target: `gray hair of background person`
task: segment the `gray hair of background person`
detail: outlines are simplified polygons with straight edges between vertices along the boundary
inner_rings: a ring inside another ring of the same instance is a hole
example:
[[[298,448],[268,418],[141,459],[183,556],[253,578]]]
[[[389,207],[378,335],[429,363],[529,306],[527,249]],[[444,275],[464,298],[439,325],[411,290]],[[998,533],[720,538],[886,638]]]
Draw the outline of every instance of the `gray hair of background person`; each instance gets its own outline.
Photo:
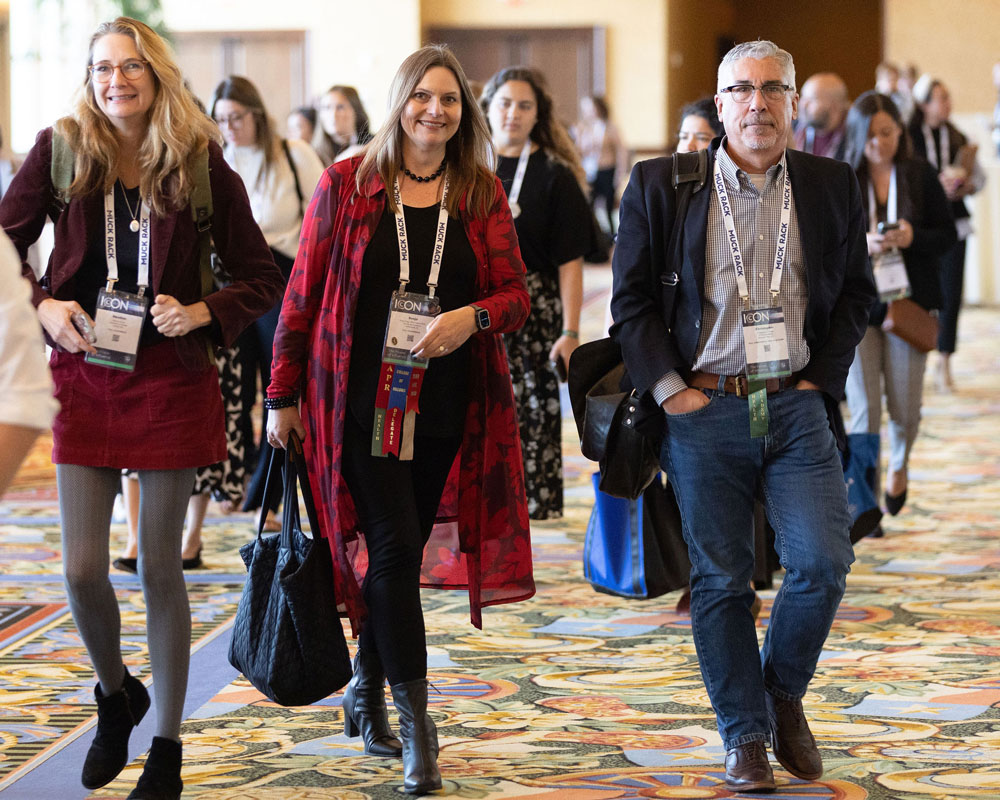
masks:
[[[724,135],[724,126],[719,118],[718,111],[713,98],[706,96],[685,105],[680,112],[680,122],[683,124],[684,119],[690,116],[696,116],[705,120],[712,129],[716,136],[720,136]]]
[[[724,57],[719,66],[717,76],[717,89],[725,88],[725,77],[729,72],[732,65],[743,59],[748,58],[756,60],[775,59],[781,64],[783,76],[788,86],[796,87],[794,62],[791,54],[780,48],[772,42],[767,40],[758,40],[739,44],[732,48]]]
[[[898,107],[891,98],[871,89],[859,96],[852,105],[846,118],[846,131],[847,143],[845,159],[856,171],[866,171],[864,151],[869,135],[871,120],[878,112],[886,112],[900,129],[901,135],[893,161],[898,164],[911,156],[912,148],[910,138]]]
[[[246,78],[239,76],[230,76],[219,83],[213,94],[209,114],[214,120],[216,106],[219,100],[230,100],[244,106],[254,117],[256,128],[256,145],[262,149],[265,156],[266,168],[270,168],[275,157],[275,149],[278,138],[275,133],[275,127],[268,115],[261,96],[254,84]]]
[[[529,84],[535,96],[537,119],[530,133],[531,140],[545,150],[549,157],[567,166],[573,173],[582,186],[586,186],[586,179],[577,150],[564,126],[554,116],[554,103],[542,73],[535,69],[524,66],[513,66],[501,70],[494,74],[485,85],[480,100],[480,107],[488,120],[488,109],[496,92],[509,81],[521,81]],[[601,111],[595,102],[595,109]],[[606,103],[603,110],[607,112]]]

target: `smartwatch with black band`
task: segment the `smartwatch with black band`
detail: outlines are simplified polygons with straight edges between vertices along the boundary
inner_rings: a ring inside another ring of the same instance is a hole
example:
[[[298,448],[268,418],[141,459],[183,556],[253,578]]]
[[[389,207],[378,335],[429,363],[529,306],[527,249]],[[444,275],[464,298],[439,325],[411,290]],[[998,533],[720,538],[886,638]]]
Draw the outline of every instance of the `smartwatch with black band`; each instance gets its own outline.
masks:
[[[488,310],[475,305],[471,305],[475,312],[475,321],[477,330],[481,331],[489,329],[491,326],[491,322]]]

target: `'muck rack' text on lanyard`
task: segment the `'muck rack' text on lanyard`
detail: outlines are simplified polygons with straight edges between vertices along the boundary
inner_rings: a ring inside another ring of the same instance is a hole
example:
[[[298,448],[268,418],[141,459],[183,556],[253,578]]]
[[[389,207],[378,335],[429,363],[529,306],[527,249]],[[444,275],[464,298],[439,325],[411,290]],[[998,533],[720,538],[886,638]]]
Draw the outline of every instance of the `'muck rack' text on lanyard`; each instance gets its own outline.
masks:
[[[783,309],[778,303],[781,280],[787,259],[787,248],[791,211],[791,184],[784,155],[781,162],[783,179],[782,205],[769,291],[771,296],[771,305],[763,307],[752,307],[746,273],[746,266],[738,238],[732,209],[723,177],[720,161],[716,159],[714,170],[714,184],[721,208],[732,262],[735,270],[738,292],[742,302],[741,319],[747,367],[751,436],[763,436],[767,433],[768,420],[765,382],[767,378],[779,378],[791,375],[787,336]]]
[[[413,438],[420,391],[429,359],[415,357],[411,352],[413,347],[425,334],[429,323],[440,313],[440,303],[435,294],[442,261],[448,222],[446,203],[449,183],[446,175],[443,187],[430,269],[427,295],[407,292],[410,270],[408,239],[398,177],[394,183],[395,219],[400,258],[400,288],[392,294],[382,356],[382,361],[376,399],[372,441],[372,456],[396,455],[400,460],[413,460]]]
[[[142,327],[149,301],[145,294],[149,285],[150,243],[150,213],[148,205],[140,201],[137,293],[118,291],[113,287],[119,278],[117,258],[114,191],[114,186],[104,197],[104,219],[105,251],[108,273],[106,287],[99,291],[95,315],[96,353],[86,355],[86,362],[132,372],[135,367]]]
[[[909,297],[911,290],[904,261],[900,252],[896,247],[873,255],[873,273],[880,299],[884,302]],[[886,222],[891,224],[898,222],[897,175],[895,166],[892,167],[886,209]],[[877,212],[875,192],[870,180],[868,188],[870,231],[874,233],[877,229]]]

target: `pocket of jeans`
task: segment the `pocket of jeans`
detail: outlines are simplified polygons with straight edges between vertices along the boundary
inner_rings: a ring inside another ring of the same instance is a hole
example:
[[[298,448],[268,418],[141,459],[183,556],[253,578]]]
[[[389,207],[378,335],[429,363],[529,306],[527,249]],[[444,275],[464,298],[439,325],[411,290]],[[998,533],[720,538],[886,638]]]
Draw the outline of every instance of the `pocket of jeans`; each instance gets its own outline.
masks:
[[[672,414],[665,411],[664,414],[668,420],[685,419],[696,417],[704,413],[713,403],[715,398],[713,393],[705,392],[709,402],[700,408],[692,411],[676,414]]]

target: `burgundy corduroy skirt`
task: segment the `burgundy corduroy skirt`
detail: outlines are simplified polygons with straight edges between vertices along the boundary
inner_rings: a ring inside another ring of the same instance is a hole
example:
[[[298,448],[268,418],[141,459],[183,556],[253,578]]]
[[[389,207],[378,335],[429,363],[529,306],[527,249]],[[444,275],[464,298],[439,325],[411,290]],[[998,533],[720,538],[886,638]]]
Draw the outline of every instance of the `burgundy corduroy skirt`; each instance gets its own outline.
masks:
[[[213,464],[226,458],[225,424],[217,371],[214,365],[193,372],[181,363],[174,341],[170,340],[140,349],[134,373],[86,363],[83,355],[54,351],[50,364],[60,408],[53,426],[54,445],[52,459],[54,463],[129,469],[178,469]]]

